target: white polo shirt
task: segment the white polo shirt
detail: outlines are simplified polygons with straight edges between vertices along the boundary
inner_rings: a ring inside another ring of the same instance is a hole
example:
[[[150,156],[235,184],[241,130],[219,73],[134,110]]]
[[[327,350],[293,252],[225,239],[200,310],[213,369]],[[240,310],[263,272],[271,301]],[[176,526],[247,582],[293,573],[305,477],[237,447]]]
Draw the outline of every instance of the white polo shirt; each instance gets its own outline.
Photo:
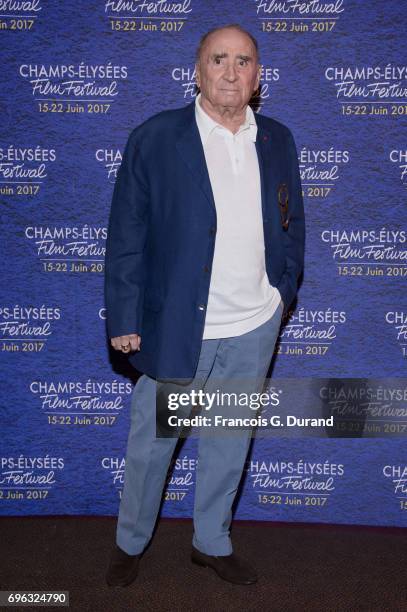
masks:
[[[204,151],[217,213],[217,231],[203,339],[213,339],[238,336],[253,330],[271,318],[278,306],[281,299],[278,289],[270,285],[266,271],[261,199],[261,188],[258,159],[255,145],[257,130],[255,115],[248,105],[246,112],[246,119],[236,134],[216,122],[205,112],[200,104],[201,93],[197,95],[195,106],[195,115]]]

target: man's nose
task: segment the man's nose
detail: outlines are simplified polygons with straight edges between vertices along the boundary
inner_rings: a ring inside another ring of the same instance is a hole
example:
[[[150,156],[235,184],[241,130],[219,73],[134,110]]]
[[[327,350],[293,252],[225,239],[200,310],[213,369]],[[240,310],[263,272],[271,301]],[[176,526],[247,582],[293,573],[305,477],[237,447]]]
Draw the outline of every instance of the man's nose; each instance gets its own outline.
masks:
[[[237,77],[237,73],[236,68],[233,64],[229,64],[225,67],[224,78],[230,81],[235,81]]]

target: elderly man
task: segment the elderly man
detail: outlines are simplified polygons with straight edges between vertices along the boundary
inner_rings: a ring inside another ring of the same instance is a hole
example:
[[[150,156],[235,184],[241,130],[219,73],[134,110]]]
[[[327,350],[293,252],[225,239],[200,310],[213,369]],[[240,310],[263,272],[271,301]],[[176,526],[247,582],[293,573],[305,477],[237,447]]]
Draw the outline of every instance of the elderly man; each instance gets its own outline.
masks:
[[[303,264],[304,242],[304,213],[296,147],[289,129],[277,121],[252,111],[247,104],[259,86],[261,71],[256,40],[242,27],[234,24],[210,30],[200,41],[196,64],[196,81],[200,92],[194,102],[183,108],[161,112],[131,131],[113,193],[107,243],[105,287],[108,332],[113,348],[128,354],[130,362],[142,374],[133,392],[124,484],[117,525],[116,542],[106,578],[108,585],[125,586],[135,579],[143,550],[152,536],[168,468],[178,438],[156,436],[156,380],[198,380],[204,387],[215,383],[218,388],[234,379],[253,380],[252,391],[266,378],[280,326],[282,314],[294,300]],[[244,467],[251,435],[247,428],[237,436],[199,436],[193,521],[192,562],[212,569],[222,578],[236,584],[251,584],[257,580],[256,572],[249,562],[233,552],[230,536],[232,506]]]

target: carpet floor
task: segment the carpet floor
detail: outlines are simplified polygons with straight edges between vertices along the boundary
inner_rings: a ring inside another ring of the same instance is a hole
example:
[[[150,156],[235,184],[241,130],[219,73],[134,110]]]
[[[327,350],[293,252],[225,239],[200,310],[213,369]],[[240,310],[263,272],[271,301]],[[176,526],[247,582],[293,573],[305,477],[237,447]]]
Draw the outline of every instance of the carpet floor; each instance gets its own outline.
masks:
[[[125,588],[109,588],[105,583],[104,578],[115,536],[116,519],[109,517],[82,517],[53,516],[49,517],[1,517],[0,522],[1,555],[0,560],[0,590],[69,590],[70,610],[81,612],[152,611],[156,612],[201,611],[301,611],[407,611],[407,531],[403,529],[311,524],[234,522],[231,534],[235,551],[249,558],[260,574],[259,583],[248,586],[233,585],[222,580],[209,568],[202,568],[190,562],[192,520],[160,519],[152,541],[141,559],[139,575],[133,584]]]

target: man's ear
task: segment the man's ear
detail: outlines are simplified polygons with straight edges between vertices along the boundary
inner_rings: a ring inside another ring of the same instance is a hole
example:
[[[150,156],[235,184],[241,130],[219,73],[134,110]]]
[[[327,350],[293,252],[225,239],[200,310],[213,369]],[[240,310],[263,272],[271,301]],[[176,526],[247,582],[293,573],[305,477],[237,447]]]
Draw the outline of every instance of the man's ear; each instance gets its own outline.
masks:
[[[195,66],[195,77],[196,83],[199,89],[200,85],[200,76],[199,63],[196,63]]]
[[[259,64],[257,75],[256,84],[256,90],[259,87],[260,83],[262,69],[262,65]]]

